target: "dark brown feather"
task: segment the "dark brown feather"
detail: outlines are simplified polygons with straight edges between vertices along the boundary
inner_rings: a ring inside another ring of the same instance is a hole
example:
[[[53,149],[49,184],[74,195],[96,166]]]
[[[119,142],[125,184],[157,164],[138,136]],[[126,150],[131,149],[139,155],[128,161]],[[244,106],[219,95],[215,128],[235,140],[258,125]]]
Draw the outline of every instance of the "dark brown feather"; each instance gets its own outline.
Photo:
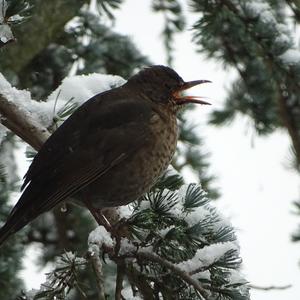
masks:
[[[145,144],[149,135],[149,129],[148,122],[151,116],[151,103],[134,99],[135,97],[125,98],[126,93],[124,89],[124,99],[118,88],[118,97],[112,97],[113,91],[103,93],[95,96],[82,105],[64,124],[55,131],[35,157],[25,177],[23,188],[25,187],[23,194],[10,214],[11,231],[14,232],[32,220],[40,214],[50,209],[68,197],[79,191],[84,187],[107,172],[123,160],[129,157]]]

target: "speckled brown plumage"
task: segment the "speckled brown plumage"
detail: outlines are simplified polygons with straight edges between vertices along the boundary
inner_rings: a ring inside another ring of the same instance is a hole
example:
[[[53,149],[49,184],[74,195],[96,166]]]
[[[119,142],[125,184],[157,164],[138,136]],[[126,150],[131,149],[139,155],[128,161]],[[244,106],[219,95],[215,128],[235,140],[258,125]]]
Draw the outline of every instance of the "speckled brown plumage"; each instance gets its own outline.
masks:
[[[10,214],[6,223],[0,230],[0,244],[9,236],[23,227],[39,215],[68,199],[75,199],[91,208],[102,208],[123,205],[135,200],[146,192],[168,166],[176,149],[177,135],[176,113],[183,104],[191,102],[205,104],[207,103],[194,97],[181,96],[180,91],[207,81],[198,81],[186,82],[172,69],[162,66],[154,66],[145,69],[132,77],[122,86],[94,96],[80,107],[53,133],[40,150],[34,159],[25,176],[22,195]]]

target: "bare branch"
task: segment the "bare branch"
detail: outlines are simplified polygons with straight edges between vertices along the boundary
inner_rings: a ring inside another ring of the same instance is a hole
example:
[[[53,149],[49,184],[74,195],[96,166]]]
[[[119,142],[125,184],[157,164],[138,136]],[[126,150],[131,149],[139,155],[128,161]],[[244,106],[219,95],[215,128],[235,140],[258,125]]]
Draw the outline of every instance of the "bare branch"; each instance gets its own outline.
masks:
[[[262,287],[264,286],[251,285],[250,283],[249,287],[253,289],[265,291],[276,290],[283,290],[291,288],[292,286],[291,284],[280,286],[276,286],[270,285],[272,286],[268,286]]]

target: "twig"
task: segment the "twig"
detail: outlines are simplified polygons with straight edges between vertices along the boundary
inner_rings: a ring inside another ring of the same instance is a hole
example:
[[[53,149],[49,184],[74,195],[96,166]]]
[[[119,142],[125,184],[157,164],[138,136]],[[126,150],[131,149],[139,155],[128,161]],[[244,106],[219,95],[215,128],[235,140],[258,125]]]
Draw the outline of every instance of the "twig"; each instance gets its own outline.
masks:
[[[194,279],[187,273],[176,266],[172,263],[162,258],[157,255],[151,253],[141,252],[142,251],[135,253],[138,258],[154,262],[164,266],[175,273],[178,276],[187,283],[193,286],[200,294],[204,299],[209,299],[209,296],[206,290],[202,287],[198,281]]]
[[[276,290],[285,290],[292,287],[292,285],[291,284],[280,286],[273,286],[275,285],[268,286],[262,287],[264,286],[250,285],[252,284],[248,285],[249,287],[253,289],[265,291]]]
[[[30,116],[28,112],[16,105],[14,102],[10,101],[3,96],[0,90],[0,116],[1,114],[0,122],[9,129],[16,134],[27,143],[33,147],[34,149],[39,150],[44,143],[48,138],[50,134],[46,128],[45,128],[38,122]]]
[[[117,267],[117,274],[116,283],[115,296],[115,300],[121,300],[122,298],[122,294],[121,294],[123,287],[124,274],[125,274],[124,270],[125,266],[121,264],[118,264]]]
[[[143,299],[148,300],[153,300],[155,299],[153,293],[153,291],[144,274],[142,274],[135,269],[132,263],[131,263],[126,266],[125,271],[125,272],[134,292],[136,286]]]
[[[98,300],[104,300],[106,299],[105,295],[104,284],[104,276],[102,270],[102,263],[100,259],[99,247],[95,244],[91,244],[89,247],[88,254],[88,256],[92,264],[96,277],[96,281],[98,292]]]

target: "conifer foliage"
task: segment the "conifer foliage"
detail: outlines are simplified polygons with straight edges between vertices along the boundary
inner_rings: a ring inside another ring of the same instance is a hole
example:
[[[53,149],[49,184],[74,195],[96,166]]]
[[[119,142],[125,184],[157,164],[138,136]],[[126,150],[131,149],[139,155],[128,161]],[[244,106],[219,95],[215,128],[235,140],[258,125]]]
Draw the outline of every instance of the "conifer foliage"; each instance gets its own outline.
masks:
[[[87,268],[90,261],[101,252],[106,256],[109,265],[117,264],[116,285],[116,291],[104,291],[109,284],[98,284],[104,288],[102,292],[105,297],[112,298],[110,292],[124,296],[131,293],[134,299],[193,299],[249,299],[248,289],[245,280],[240,276],[238,271],[241,261],[239,254],[239,249],[232,226],[220,216],[218,212],[210,205],[205,193],[200,186],[196,184],[182,185],[182,179],[178,174],[167,173],[153,189],[134,204],[125,210],[121,207],[119,213],[122,218],[118,229],[126,233],[121,237],[115,237],[106,231],[104,227],[97,227],[89,236],[89,250],[85,258],[69,253],[63,254],[57,262],[56,267],[48,276],[48,280],[41,287],[41,291],[32,291],[28,294],[26,299],[60,299],[65,299],[73,289],[86,296],[88,292],[80,282],[80,273],[82,269]],[[98,266],[100,271],[102,267],[99,259]],[[164,186],[163,190],[158,186]]]

